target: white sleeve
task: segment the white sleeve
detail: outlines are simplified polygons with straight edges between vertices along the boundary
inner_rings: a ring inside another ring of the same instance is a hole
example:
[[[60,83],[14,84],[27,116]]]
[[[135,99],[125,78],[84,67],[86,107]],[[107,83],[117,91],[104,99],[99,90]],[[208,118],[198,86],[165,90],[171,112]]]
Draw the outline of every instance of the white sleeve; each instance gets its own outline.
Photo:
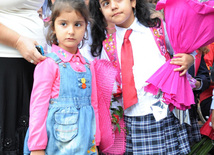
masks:
[[[214,88],[213,90],[213,94],[212,98],[211,109],[214,109]]]

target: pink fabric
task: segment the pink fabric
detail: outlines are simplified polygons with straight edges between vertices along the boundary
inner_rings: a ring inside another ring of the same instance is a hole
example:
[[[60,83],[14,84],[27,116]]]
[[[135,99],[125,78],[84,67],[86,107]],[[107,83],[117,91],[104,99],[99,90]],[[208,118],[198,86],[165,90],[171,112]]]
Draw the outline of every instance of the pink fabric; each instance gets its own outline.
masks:
[[[118,73],[116,77],[116,81],[120,84],[119,85],[121,84],[120,71],[120,66],[117,54],[117,49],[115,45],[117,44],[116,41],[116,33],[112,33],[114,34],[107,34],[106,38],[103,42],[103,47],[105,50],[110,60],[115,68],[117,69]]]
[[[164,30],[163,21],[161,21],[161,26],[159,27],[153,27],[149,29],[151,30],[156,43],[161,53],[161,55],[163,55],[166,59],[166,61],[170,59],[170,55],[167,50],[166,46],[165,37]]]
[[[121,129],[121,133],[117,132],[119,131],[113,132],[113,127],[111,121],[110,104],[113,87],[116,77],[117,73],[117,69],[113,66],[111,62],[107,60],[95,60],[94,64],[96,79],[97,86],[98,100],[99,116],[100,130],[101,138],[99,147],[100,149],[103,153],[118,154],[123,154],[125,151],[125,134]],[[119,123],[121,127],[125,127],[124,121],[121,119]]]
[[[99,146],[100,145],[101,137],[100,127],[99,118],[98,100],[97,91],[96,81],[95,70],[94,65],[95,61],[92,61],[90,67],[92,74],[92,90],[91,99],[91,103],[94,109],[96,121],[96,133],[95,138],[96,146]]]
[[[38,150],[45,149],[47,144],[46,121],[46,119],[48,111],[49,102],[50,98],[54,98],[58,97],[59,91],[60,81],[60,77],[58,65],[50,58],[46,58],[46,59],[38,64],[35,69],[34,74],[34,82],[31,97],[30,106],[30,110],[29,133],[29,137],[28,144],[29,150]],[[61,51],[59,46],[53,45],[52,48],[52,52],[56,53],[64,62],[70,62],[72,68],[76,71],[82,72],[86,71],[84,64],[86,63],[84,59],[81,55],[79,51],[78,52],[78,53],[74,55],[66,51],[62,50]],[[92,100],[95,112],[97,112],[96,105],[97,105],[96,96],[94,95],[94,97]],[[92,82],[92,91],[94,90],[93,87],[94,84]],[[95,94],[93,91],[92,94]],[[94,73],[91,74],[94,75]],[[92,81],[94,81],[93,78]]]
[[[116,80],[117,86],[117,91],[112,93],[114,94],[113,95],[117,97],[121,96],[122,92],[121,85],[121,79],[120,75],[121,71],[119,62],[117,53],[117,49],[115,45],[116,45],[116,33],[112,33],[114,34],[108,34],[107,33],[106,38],[103,42],[103,47],[105,51],[108,56],[109,59],[113,65],[117,70]]]
[[[157,10],[164,9],[165,18],[167,31],[170,42],[176,54],[177,53],[190,53],[195,50],[202,46],[208,45],[214,41],[214,34],[213,36],[214,28],[214,21],[213,23],[214,15],[214,2],[210,1],[201,3],[196,0],[160,0],[156,7]],[[167,104],[170,104],[171,111],[175,105],[179,109],[184,110],[190,108],[190,104],[194,104],[194,96],[192,90],[188,81],[187,80],[186,75],[180,77],[178,72],[172,71],[179,66],[169,64],[169,60],[157,71],[146,81],[151,84],[145,87],[145,91],[155,94],[160,88],[163,92],[163,98]]]

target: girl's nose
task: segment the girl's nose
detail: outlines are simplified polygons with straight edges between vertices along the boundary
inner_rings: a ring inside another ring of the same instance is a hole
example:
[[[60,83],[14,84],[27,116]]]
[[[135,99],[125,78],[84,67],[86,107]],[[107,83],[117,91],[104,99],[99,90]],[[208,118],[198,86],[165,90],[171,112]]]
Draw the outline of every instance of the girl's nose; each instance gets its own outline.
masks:
[[[69,26],[68,31],[69,34],[73,34],[74,32],[74,27],[73,26]]]
[[[118,5],[116,1],[114,0],[111,1],[111,6],[112,10],[119,8],[118,7]]]

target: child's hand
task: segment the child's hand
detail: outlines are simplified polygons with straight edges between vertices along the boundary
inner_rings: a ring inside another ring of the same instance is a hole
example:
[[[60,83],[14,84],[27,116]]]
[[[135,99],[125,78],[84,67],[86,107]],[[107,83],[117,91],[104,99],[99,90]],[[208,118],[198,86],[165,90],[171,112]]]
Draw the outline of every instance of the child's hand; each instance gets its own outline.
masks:
[[[199,89],[201,86],[201,81],[199,81],[197,80],[195,84],[196,87],[192,90]]]
[[[212,111],[212,116],[211,120],[212,124],[212,128],[214,129],[214,108]]]
[[[194,57],[192,55],[184,53],[179,53],[173,56],[175,57],[171,59],[170,64],[179,65],[180,65],[180,67],[173,70],[176,71],[181,71],[180,77],[181,76],[183,76],[193,64],[194,62]]]
[[[31,154],[29,155],[45,155],[45,151],[43,150],[34,150],[36,151],[31,151]]]

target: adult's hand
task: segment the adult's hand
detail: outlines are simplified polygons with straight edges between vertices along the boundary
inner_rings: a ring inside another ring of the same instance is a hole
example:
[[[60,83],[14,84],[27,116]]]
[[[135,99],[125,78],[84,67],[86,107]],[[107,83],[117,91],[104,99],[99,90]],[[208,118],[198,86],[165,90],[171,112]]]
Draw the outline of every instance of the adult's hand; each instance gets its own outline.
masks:
[[[16,44],[16,48],[25,59],[30,62],[36,64],[45,59],[46,57],[41,55],[36,48],[36,44],[37,45],[39,44],[35,41],[29,38],[22,36],[20,36]]]

